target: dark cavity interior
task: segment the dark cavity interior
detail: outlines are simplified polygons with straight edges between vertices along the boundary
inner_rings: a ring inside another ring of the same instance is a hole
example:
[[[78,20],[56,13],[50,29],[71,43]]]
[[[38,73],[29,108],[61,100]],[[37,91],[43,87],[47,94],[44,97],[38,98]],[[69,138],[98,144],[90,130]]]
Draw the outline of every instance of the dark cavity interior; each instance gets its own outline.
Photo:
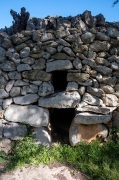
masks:
[[[54,88],[55,92],[63,91],[66,90],[67,83],[66,79],[67,75],[67,72],[65,71],[56,71],[52,72],[52,79],[53,83],[52,81]]]
[[[49,109],[50,113],[50,119],[51,127],[51,131],[52,141],[55,142],[59,142],[63,144],[69,144],[69,129],[72,121],[75,115],[75,110],[74,108],[64,109],[59,109],[53,108],[55,109],[50,108],[52,109]]]

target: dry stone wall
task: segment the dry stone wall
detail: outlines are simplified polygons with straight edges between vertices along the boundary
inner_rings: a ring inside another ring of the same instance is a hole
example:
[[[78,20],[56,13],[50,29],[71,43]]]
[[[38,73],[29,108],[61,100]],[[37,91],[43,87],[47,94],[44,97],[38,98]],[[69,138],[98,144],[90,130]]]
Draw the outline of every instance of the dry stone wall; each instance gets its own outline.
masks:
[[[108,136],[110,123],[119,128],[119,114],[118,110],[119,102],[119,33],[118,26],[115,28],[113,23],[106,23],[104,18],[101,14],[93,18],[90,12],[87,11],[73,18],[59,18],[50,18],[44,21],[47,25],[43,27],[43,23],[36,28],[34,24],[34,19],[28,21],[27,30],[21,32],[10,36],[5,33],[0,33],[0,134],[1,142],[7,139],[16,140],[25,136],[27,132],[27,123],[34,127],[34,135],[40,144],[46,145],[50,147],[52,142],[52,138],[49,132],[49,126],[50,122],[49,113],[49,108],[75,108],[75,116],[71,124],[69,131],[69,140],[72,146],[83,140],[89,142],[99,136],[105,138]],[[59,71],[67,73],[66,79],[67,83],[66,87],[63,91],[59,91],[54,88],[53,81],[53,72],[57,71]],[[1,145],[1,150],[5,149]]]

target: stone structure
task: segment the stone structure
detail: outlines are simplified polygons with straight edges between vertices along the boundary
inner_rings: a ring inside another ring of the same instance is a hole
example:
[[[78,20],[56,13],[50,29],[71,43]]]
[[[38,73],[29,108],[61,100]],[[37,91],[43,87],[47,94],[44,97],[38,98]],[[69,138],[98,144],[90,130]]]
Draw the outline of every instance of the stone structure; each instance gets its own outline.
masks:
[[[4,33],[0,33],[0,137],[12,140],[16,140],[25,136],[27,132],[27,128],[26,124],[30,124],[33,128],[33,134],[39,143],[50,147],[52,142],[52,137],[51,132],[53,128],[51,120],[54,111],[63,110],[59,115],[55,114],[54,118],[55,124],[62,126],[66,130],[65,125],[66,119],[59,118],[60,114],[66,110],[70,110],[65,113],[69,115],[71,110],[75,113],[71,117],[67,131],[69,131],[69,140],[71,145],[75,145],[83,140],[84,141],[89,142],[98,137],[107,138],[109,131],[109,123],[119,128],[119,78],[119,30],[117,27],[113,27],[113,23],[106,23],[104,18],[101,14],[95,17],[93,17],[89,11],[85,11],[83,14],[75,17],[61,18],[63,17],[55,18],[48,17],[47,19],[32,19],[27,22],[27,29],[11,36]]]

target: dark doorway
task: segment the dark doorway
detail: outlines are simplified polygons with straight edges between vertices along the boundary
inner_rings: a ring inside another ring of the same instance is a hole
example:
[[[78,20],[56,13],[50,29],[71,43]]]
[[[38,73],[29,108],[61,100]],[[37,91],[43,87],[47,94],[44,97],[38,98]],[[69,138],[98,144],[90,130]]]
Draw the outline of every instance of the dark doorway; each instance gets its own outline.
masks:
[[[54,88],[55,92],[63,91],[66,90],[67,82],[66,77],[67,79],[67,72],[65,71],[56,71],[52,72],[52,79],[53,83],[52,81]]]
[[[51,131],[52,141],[55,142],[59,142],[65,144],[69,144],[69,129],[72,121],[75,115],[75,110],[74,108],[64,109],[59,109],[53,108],[55,109],[50,108],[52,109],[49,109],[50,115]]]

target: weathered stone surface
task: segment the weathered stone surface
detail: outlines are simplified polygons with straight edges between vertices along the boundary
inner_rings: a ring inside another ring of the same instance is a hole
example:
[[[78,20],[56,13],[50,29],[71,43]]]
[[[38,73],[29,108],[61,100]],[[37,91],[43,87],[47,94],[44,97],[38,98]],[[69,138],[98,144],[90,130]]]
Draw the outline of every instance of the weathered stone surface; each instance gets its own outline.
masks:
[[[31,81],[29,82],[35,85],[40,86],[42,82],[43,81]]]
[[[49,81],[51,78],[51,74],[49,73],[44,72],[46,71],[32,70],[30,71],[25,71],[22,73],[22,77],[26,79],[33,80]]]
[[[89,80],[90,75],[85,73],[68,73],[67,76],[67,81],[81,82],[86,81],[88,78]]]
[[[39,97],[37,94],[27,94],[29,95],[21,96],[13,98],[13,100],[15,104],[26,105],[31,104],[35,102],[37,102],[37,101]]]
[[[46,67],[46,72],[51,72],[57,70],[62,70],[73,69],[72,63],[68,60],[55,60],[57,61],[53,61],[46,64],[47,69]]]
[[[15,80],[10,80],[7,84],[5,90],[8,92],[11,90],[14,84]]]
[[[16,82],[15,80],[14,86],[22,86],[29,85],[29,83],[27,82],[25,82],[21,80],[17,80]]]
[[[78,82],[79,85],[84,86],[92,86],[92,84],[93,84],[91,79],[89,79],[84,82]]]
[[[22,44],[15,46],[16,51],[20,52],[18,51],[20,51],[26,47],[27,47],[27,44],[26,43],[22,43]]]
[[[13,97],[21,95],[20,94],[20,89],[21,91],[20,87],[13,87],[10,92],[10,96]]]
[[[108,68],[109,67],[98,65],[100,66],[97,66],[96,70],[102,74],[104,75],[108,75],[108,74],[112,73],[112,69]]]
[[[11,152],[12,146],[11,140],[6,138],[0,138],[0,151],[4,151],[7,155],[8,154]]]
[[[31,65],[25,64],[21,64],[17,66],[17,70],[18,72],[27,71],[33,69],[29,66]]]
[[[29,56],[30,54],[30,48],[28,47],[26,47],[20,51],[20,56],[21,58],[25,58]]]
[[[55,54],[57,52],[56,49],[57,48],[50,47],[46,47],[46,51],[50,53],[51,54]]]
[[[107,94],[112,94],[116,91],[113,90],[115,89],[111,87],[111,86],[103,84],[100,84],[100,88]]]
[[[114,111],[112,115],[113,121],[112,120],[112,125],[117,128],[119,128],[119,111]]]
[[[113,74],[115,77],[119,78],[119,71],[114,71]]]
[[[115,86],[117,80],[118,79],[114,76],[110,77],[103,77],[102,79],[102,83],[107,84],[113,87]]]
[[[81,36],[81,40],[82,40],[84,44],[88,44],[94,41],[95,37],[95,35],[90,32],[87,32]]]
[[[73,62],[73,64],[76,69],[81,69],[82,68],[82,64],[80,59],[77,57],[76,57]]]
[[[8,73],[9,78],[13,80],[17,80],[21,79],[21,74],[16,71],[15,71]]]
[[[96,68],[97,66],[94,60],[92,60],[86,59],[82,61],[83,64],[88,65],[93,68]]]
[[[92,16],[90,11],[86,10],[87,11],[84,11],[82,15],[82,19],[86,24],[87,25],[90,27],[92,27],[94,24],[94,20]]]
[[[3,105],[2,103],[3,109],[5,109],[11,104],[12,104],[13,101],[12,98],[8,98],[4,100],[3,101]]]
[[[63,30],[61,31],[57,31],[56,34],[56,38],[63,38],[69,35],[70,35],[69,31],[65,30],[67,31]]]
[[[110,66],[112,70],[119,70],[119,64],[115,62],[112,62]]]
[[[99,98],[88,93],[85,93],[82,100],[83,101],[91,105],[97,105],[97,106],[101,105],[101,100]]]
[[[104,92],[102,89],[96,88],[89,86],[87,88],[87,92],[95,96],[99,97],[103,96],[101,95],[105,93]]]
[[[102,51],[108,51],[110,47],[110,44],[108,42],[104,41],[105,42],[100,41],[97,41],[93,42],[93,43],[89,45],[89,51],[99,52]]]
[[[78,90],[78,84],[75,82],[68,82],[66,89],[66,91],[71,91]]]
[[[3,130],[4,137],[8,138],[12,140],[18,140],[24,137],[25,137],[26,133],[27,133],[27,129],[25,125],[21,125],[17,123],[12,123],[4,125],[4,132]]]
[[[8,38],[4,38],[3,42],[2,43],[2,47],[3,47],[7,49],[11,47],[12,47],[12,43],[10,39]]]
[[[16,70],[16,66],[13,62],[6,60],[6,61],[1,64],[0,63],[0,68],[4,71],[15,71]]]
[[[63,39],[59,38],[56,42],[61,45],[68,47],[72,46],[71,45]]]
[[[110,41],[110,37],[101,32],[97,32],[96,35],[96,39],[102,41]]]
[[[2,76],[0,76],[0,89],[4,89],[7,83],[6,79]]]
[[[48,95],[54,93],[54,88],[52,84],[50,83],[52,82],[43,82],[39,88],[38,93],[38,95],[43,97]]]
[[[108,130],[105,125],[101,124],[93,124],[89,125],[79,124],[75,124],[73,121],[70,127],[69,134],[69,140],[71,145],[74,146],[82,142],[83,141],[87,143],[89,143],[94,140],[95,140],[99,137],[100,139],[100,137],[104,139],[105,138],[106,138],[108,134]]]
[[[110,64],[110,62],[106,59],[98,57],[95,59],[95,61],[98,65],[102,65],[109,66]]]
[[[52,58],[58,60],[63,60],[67,59],[67,54],[63,53],[57,53],[53,55]]]
[[[38,144],[42,144],[43,146],[47,146],[49,149],[51,147],[51,143],[52,143],[51,137],[47,130],[43,128],[39,127],[35,129],[33,133],[35,138],[36,139]]]
[[[6,50],[2,47],[0,47],[0,63],[4,62],[5,60]]]
[[[41,37],[41,41],[43,42],[53,40],[55,39],[54,35],[50,33],[45,33],[45,31]]]
[[[45,68],[45,64],[46,62],[44,58],[40,58],[40,59],[35,61],[35,62],[32,66],[33,69],[36,70],[41,70]]]
[[[107,29],[107,35],[113,38],[115,38],[119,37],[119,32],[116,28],[110,27]]]
[[[20,123],[24,122],[31,125],[31,126],[38,127],[47,126],[49,123],[49,113],[48,109],[42,108],[35,105],[22,106],[16,105],[13,105],[9,106],[5,112],[5,119],[9,121],[16,122],[20,122]]]
[[[28,57],[21,59],[21,62],[24,63],[29,64],[30,65],[34,63],[35,59]]]
[[[107,106],[109,106],[114,107],[118,105],[118,99],[115,95],[111,94],[106,94],[102,97],[103,103]]]
[[[108,57],[109,62],[117,61],[118,63],[118,59],[119,59],[117,55],[113,55]]]
[[[37,31],[33,31],[32,37],[33,41],[40,41],[41,37],[41,33],[38,29]]]
[[[76,57],[75,56],[75,55],[71,49],[72,48],[66,47],[65,48],[64,46],[63,51],[69,55],[70,56]]]
[[[43,51],[42,51],[36,54],[30,54],[31,57],[37,59],[41,58],[42,57],[47,53]]]
[[[4,112],[4,109],[3,111],[1,107],[0,109],[0,119],[4,119],[3,118]],[[0,120],[0,137],[2,137],[2,121]]]
[[[103,115],[95,114],[84,112],[85,113],[80,113],[76,114],[76,116],[74,118],[74,123],[79,124],[87,124],[85,125],[94,124],[105,123],[106,124],[110,121],[112,117],[111,114],[107,115]]]
[[[0,89],[0,98],[7,98],[9,95],[4,89]]]
[[[80,101],[80,94],[79,96],[78,92],[74,91],[75,92],[61,92],[54,94],[54,95],[47,98],[40,98],[38,104],[39,106],[49,108],[72,108],[76,107],[76,106]]]
[[[80,102],[78,106],[76,109],[76,111],[83,112],[93,112],[99,114],[109,114],[111,111],[110,107],[104,107],[92,106],[88,105],[87,107],[87,105],[82,107],[80,107]]]
[[[85,86],[81,86],[78,91],[80,95],[84,95],[86,88]]]

